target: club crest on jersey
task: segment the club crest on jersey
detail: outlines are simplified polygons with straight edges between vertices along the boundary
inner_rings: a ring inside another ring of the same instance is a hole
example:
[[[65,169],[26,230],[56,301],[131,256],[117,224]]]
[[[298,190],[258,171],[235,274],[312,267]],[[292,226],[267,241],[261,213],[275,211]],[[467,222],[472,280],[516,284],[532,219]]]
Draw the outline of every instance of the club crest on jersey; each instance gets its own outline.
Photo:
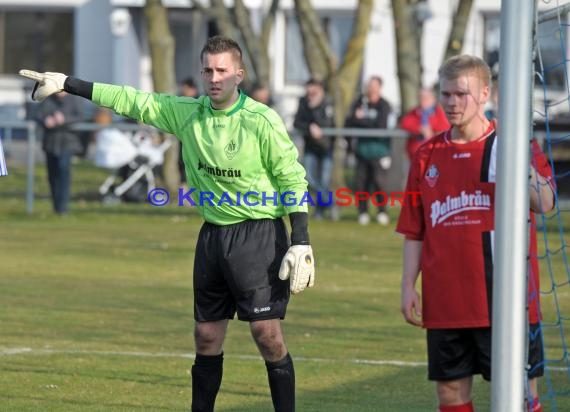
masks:
[[[239,146],[233,139],[225,146],[224,150],[228,160],[232,160],[235,156],[239,150]]]
[[[437,168],[433,163],[428,169],[426,172],[425,177],[429,187],[431,188],[435,187],[436,184],[439,176],[439,172]]]

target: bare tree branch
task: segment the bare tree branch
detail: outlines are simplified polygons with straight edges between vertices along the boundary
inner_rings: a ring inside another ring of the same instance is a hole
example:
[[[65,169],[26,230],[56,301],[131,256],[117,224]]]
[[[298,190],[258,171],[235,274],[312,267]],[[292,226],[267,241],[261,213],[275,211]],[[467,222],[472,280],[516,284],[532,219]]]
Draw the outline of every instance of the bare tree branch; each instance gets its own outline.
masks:
[[[240,31],[256,77],[258,82],[264,86],[268,86],[269,78],[269,61],[267,53],[267,49],[262,49],[260,38],[256,36],[252,28],[250,12],[245,6],[242,0],[235,0],[234,3],[235,20],[237,26]]]
[[[306,59],[312,74],[316,74],[328,79],[336,71],[336,59],[330,47],[324,30],[318,15],[309,0],[295,0],[295,10],[303,38]],[[321,59],[314,59],[317,52],[324,58]]]

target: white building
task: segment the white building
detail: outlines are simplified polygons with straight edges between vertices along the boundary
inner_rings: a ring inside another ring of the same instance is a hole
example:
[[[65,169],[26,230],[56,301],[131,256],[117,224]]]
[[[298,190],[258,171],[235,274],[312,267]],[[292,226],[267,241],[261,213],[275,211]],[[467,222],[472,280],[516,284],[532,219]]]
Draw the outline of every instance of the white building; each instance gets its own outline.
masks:
[[[152,89],[150,60],[146,37],[146,29],[142,8],[145,0],[0,0],[0,78],[15,78],[18,69],[23,67],[44,71],[61,71],[87,80],[125,84],[148,90]],[[293,11],[294,0],[282,0],[271,39],[272,87],[277,106],[288,122],[296,109],[297,100],[303,91],[302,86],[308,75],[302,56],[302,50]],[[376,0],[366,47],[362,79],[374,74],[382,76],[385,84],[384,93],[395,109],[399,109],[399,88],[396,63],[394,27],[390,0]],[[170,8],[169,18],[176,43],[176,77],[178,81],[199,74],[199,50],[205,39],[215,31],[214,25],[193,8],[193,0],[163,0],[163,4]],[[425,85],[433,84],[446,47],[452,16],[457,0],[425,0],[429,14],[424,26],[422,62],[424,72],[423,79]],[[496,60],[499,44],[498,35],[501,0],[475,0],[466,33],[463,52],[478,55],[488,60]],[[357,0],[312,0],[313,5],[326,23],[331,43],[335,51],[341,55],[350,34]],[[271,0],[245,0],[252,13],[253,27],[259,27],[264,10],[269,7]],[[0,95],[0,105],[16,101],[21,103],[23,98],[19,88],[9,81],[11,93],[5,86]]]

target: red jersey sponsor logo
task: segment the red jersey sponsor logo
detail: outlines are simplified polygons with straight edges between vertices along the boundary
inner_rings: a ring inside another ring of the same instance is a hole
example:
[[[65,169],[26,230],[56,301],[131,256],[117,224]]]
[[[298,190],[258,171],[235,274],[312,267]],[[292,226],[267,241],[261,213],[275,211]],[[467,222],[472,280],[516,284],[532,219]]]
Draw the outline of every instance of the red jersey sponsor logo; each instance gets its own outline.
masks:
[[[475,190],[475,193],[467,193],[466,191],[462,191],[458,196],[453,196],[447,195],[444,201],[436,200],[431,205],[431,222],[433,227],[443,222],[450,217],[467,211],[491,211],[491,196],[482,192],[481,190]]]

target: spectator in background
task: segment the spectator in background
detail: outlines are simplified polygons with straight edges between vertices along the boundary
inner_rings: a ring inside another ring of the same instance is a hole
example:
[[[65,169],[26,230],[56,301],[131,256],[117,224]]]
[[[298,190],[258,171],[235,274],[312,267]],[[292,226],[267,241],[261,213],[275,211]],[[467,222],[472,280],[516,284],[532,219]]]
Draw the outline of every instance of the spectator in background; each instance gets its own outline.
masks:
[[[389,171],[391,164],[391,145],[390,138],[382,137],[377,138],[359,137],[354,144],[357,161],[355,185],[355,191],[368,191],[371,187],[373,192],[385,190]],[[382,96],[383,79],[378,76],[372,76],[367,83],[365,91],[354,103],[346,123],[347,127],[386,129],[388,125],[388,118],[391,112],[391,106]],[[360,201],[358,206],[359,212],[358,222],[362,225],[366,225],[371,221],[368,212],[368,201]],[[386,211],[386,204],[379,206],[376,219],[379,224],[386,226],[389,222],[389,217]],[[385,197],[377,195],[377,204],[383,203]]]
[[[400,128],[410,133],[410,136],[407,141],[406,148],[407,154],[410,161],[412,160],[419,146],[432,137],[450,128],[450,125],[442,108],[437,101],[434,92],[431,88],[422,88],[419,93],[419,105],[408,112],[400,119]]]
[[[187,97],[196,98],[200,95],[197,84],[192,77],[188,77],[182,81],[180,88],[180,95]],[[182,142],[179,141],[178,163],[178,167],[180,178],[180,183],[186,186],[187,182],[185,167],[184,162],[182,156],[183,151],[182,148]]]
[[[196,83],[192,77],[188,77],[182,81],[180,88],[180,95],[183,96],[196,98],[199,96],[199,92],[198,87]]]
[[[323,135],[321,128],[326,127],[333,127],[333,106],[331,101],[327,98],[323,82],[319,79],[311,78],[305,83],[306,95],[300,99],[297,112],[294,121],[294,127],[302,133],[304,142],[304,165],[307,173],[306,177],[310,188],[320,194],[324,204],[329,202],[328,195],[332,173],[332,159],[333,141],[331,137]],[[321,220],[324,216],[325,207],[318,202],[316,206],[314,217]]]
[[[273,106],[273,100],[271,96],[270,90],[265,86],[259,83],[257,83],[251,88],[250,97],[259,102],[271,107]]]
[[[71,179],[71,165],[72,157],[83,152],[83,145],[78,133],[69,128],[71,123],[83,121],[83,101],[76,97],[65,92],[61,92],[47,98],[41,105],[37,114],[37,120],[43,128],[43,140],[42,147],[46,155],[46,161],[49,183],[54,212],[58,214],[67,214],[70,199]]]

